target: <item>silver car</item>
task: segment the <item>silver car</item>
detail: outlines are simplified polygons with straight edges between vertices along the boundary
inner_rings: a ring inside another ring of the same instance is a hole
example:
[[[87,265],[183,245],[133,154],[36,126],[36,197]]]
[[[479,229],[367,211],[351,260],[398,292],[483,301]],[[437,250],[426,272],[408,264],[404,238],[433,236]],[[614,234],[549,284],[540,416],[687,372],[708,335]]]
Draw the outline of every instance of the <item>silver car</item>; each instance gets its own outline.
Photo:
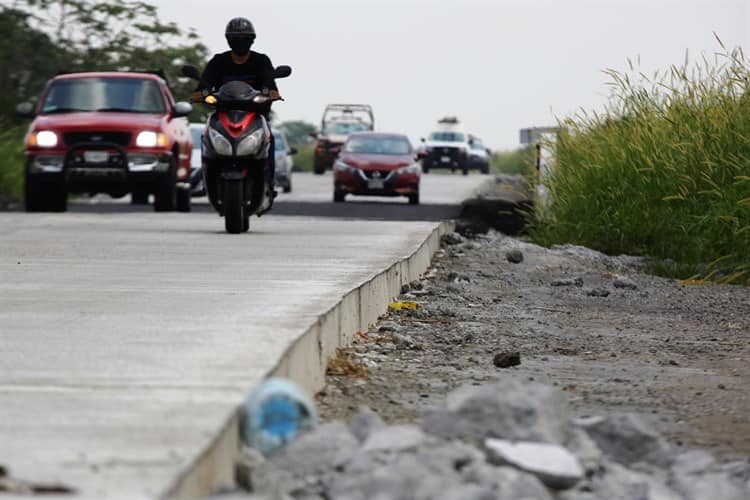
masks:
[[[201,123],[191,123],[190,126],[192,145],[192,150],[190,172],[189,176],[191,189],[191,197],[202,196],[206,195],[203,181],[202,166],[202,135],[205,129],[205,124]]]
[[[273,129],[272,132],[274,136],[275,148],[275,184],[279,187],[283,189],[283,192],[288,193],[292,191],[292,181],[293,155],[297,154],[297,149],[289,146],[288,142],[284,133],[279,130]]]

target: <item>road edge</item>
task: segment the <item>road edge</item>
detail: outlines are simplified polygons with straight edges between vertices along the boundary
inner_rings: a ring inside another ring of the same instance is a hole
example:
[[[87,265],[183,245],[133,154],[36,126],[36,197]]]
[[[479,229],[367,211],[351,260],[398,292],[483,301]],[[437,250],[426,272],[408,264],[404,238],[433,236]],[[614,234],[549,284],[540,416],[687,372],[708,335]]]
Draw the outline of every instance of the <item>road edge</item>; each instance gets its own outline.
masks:
[[[440,248],[441,237],[455,228],[455,221],[438,222],[417,249],[343,295],[336,304],[319,316],[315,322],[290,345],[267,376],[282,377],[293,380],[312,394],[324,386],[327,361],[337,348],[349,345],[358,331],[366,331],[387,309],[389,303],[400,294],[401,287],[416,280],[428,270],[435,252]],[[239,421],[239,406],[220,429],[213,440],[185,471],[180,474],[159,498],[201,498],[209,495],[220,487],[234,485],[234,464],[240,448]]]

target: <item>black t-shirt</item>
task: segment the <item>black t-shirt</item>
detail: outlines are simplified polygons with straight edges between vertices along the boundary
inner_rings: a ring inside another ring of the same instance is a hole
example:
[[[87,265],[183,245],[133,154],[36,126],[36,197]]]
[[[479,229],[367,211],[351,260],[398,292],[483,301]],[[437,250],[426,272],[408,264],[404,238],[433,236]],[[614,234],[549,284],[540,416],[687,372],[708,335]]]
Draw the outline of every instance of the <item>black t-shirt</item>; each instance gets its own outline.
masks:
[[[205,69],[203,75],[203,80],[215,89],[230,81],[242,81],[247,83],[257,90],[261,91],[265,89],[272,90],[278,90],[273,77],[274,68],[269,57],[263,54],[252,51],[247,61],[242,64],[236,64],[231,57],[231,50],[216,55],[210,60]]]

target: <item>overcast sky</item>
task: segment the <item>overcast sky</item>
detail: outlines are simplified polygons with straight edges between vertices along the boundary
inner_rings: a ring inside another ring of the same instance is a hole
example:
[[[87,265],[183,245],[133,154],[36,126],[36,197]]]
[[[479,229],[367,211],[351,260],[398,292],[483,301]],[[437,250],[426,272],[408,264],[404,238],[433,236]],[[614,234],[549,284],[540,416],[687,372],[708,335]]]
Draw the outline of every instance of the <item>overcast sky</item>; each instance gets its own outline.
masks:
[[[415,142],[428,133],[437,118],[456,114],[469,130],[482,137],[491,148],[508,149],[518,146],[518,128],[555,124],[555,117],[567,116],[581,108],[601,110],[607,95],[605,68],[626,69],[628,57],[640,57],[642,68],[649,73],[684,61],[686,49],[692,57],[712,54],[720,48],[712,35],[715,31],[728,47],[742,46],[750,55],[750,0],[284,0],[154,0],[163,19],[195,28],[211,51],[227,51],[222,31],[229,18],[242,15],[251,19],[259,36],[253,49],[268,54],[276,65],[289,63],[295,71],[291,78],[278,83],[286,101],[274,106],[281,120],[302,119],[317,123],[327,102],[369,103],[374,106],[377,129],[407,133]]]

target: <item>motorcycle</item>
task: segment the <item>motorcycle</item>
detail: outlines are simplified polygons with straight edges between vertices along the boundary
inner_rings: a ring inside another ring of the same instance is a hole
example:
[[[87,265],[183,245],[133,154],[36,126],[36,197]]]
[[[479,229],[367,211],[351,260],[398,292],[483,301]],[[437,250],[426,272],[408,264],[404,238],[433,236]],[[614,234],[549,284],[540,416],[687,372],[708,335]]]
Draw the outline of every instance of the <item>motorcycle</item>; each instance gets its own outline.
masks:
[[[204,95],[204,102],[215,108],[215,112],[210,116],[202,139],[203,170],[204,184],[210,203],[225,221],[226,233],[237,234],[249,230],[249,217],[254,214],[259,216],[268,211],[273,203],[274,190],[267,181],[269,173],[269,157],[275,153],[270,148],[272,135],[268,124],[262,113],[263,108],[273,99],[244,82],[232,81],[224,84],[217,91]],[[184,76],[201,81],[201,76],[197,68],[184,65],[182,72]],[[290,66],[280,66],[274,69],[273,79],[288,77],[291,73]]]

